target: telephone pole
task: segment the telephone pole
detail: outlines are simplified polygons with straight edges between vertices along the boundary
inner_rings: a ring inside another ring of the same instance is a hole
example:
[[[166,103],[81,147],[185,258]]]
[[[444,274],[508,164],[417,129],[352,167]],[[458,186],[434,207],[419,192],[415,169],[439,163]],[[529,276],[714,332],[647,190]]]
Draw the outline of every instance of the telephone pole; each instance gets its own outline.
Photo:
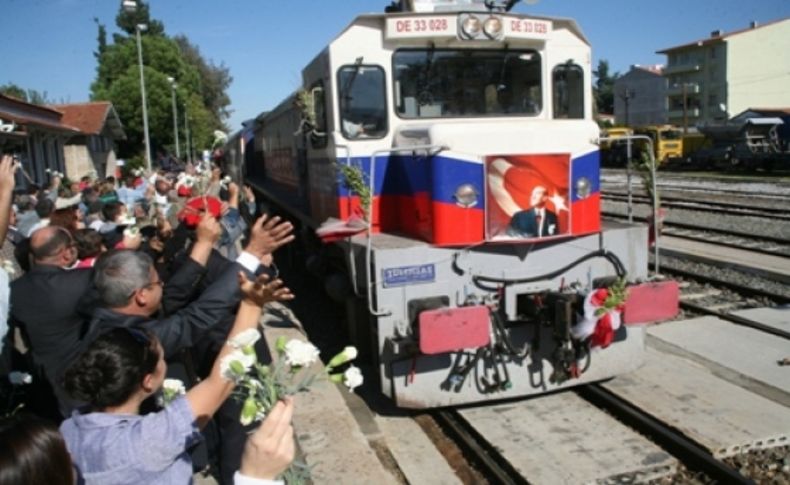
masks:
[[[683,134],[687,134],[688,125],[687,100],[687,83],[682,83],[683,114]]]

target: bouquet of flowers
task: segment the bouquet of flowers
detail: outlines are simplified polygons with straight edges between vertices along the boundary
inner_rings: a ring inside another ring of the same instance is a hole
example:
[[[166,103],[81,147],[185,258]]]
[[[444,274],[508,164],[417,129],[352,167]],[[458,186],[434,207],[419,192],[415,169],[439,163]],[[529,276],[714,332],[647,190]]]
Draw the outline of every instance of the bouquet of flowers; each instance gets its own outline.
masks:
[[[573,337],[579,340],[584,340],[589,338],[590,346],[605,348],[609,346],[613,339],[615,333],[621,325],[621,315],[627,295],[626,283],[624,279],[618,279],[610,288],[600,288],[589,293],[584,300],[584,313],[577,324],[570,329]]]
[[[312,373],[305,371],[318,360],[319,350],[310,342],[293,339],[288,341],[283,337],[279,338],[275,345],[277,356],[270,365],[264,365],[258,362],[253,345],[262,336],[256,329],[248,329],[227,342],[235,349],[220,362],[222,375],[236,383],[236,395],[238,399],[243,400],[240,421],[245,426],[263,419],[276,403],[284,397],[303,391],[307,391],[316,380],[325,376],[332,382],[344,383],[351,391],[363,383],[363,377],[359,368],[351,365],[344,371],[337,370],[357,357],[357,348],[350,346],[346,347],[326,364],[324,372]],[[289,484],[306,482],[310,476],[309,468],[305,464],[295,462],[283,475],[283,479]]]

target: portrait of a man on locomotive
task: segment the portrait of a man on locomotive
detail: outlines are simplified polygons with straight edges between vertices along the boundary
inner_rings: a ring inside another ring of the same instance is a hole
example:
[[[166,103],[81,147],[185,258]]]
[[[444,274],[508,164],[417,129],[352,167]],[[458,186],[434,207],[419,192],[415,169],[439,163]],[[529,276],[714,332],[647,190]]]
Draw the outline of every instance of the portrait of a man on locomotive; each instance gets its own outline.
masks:
[[[563,155],[546,154],[546,155],[514,156],[496,156],[487,158],[487,230],[489,239],[530,239],[560,236],[569,232],[569,212],[566,202],[568,198],[568,157]]]

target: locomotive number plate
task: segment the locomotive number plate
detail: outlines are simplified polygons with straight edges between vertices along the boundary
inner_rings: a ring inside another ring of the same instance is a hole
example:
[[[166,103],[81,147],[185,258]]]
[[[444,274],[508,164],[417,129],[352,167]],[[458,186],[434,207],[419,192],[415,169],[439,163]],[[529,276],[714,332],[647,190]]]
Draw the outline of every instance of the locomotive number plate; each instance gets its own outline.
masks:
[[[390,39],[403,38],[440,37],[450,36],[455,38],[457,30],[457,24],[454,16],[421,16],[419,17],[406,17],[388,18],[386,26],[386,37]]]
[[[435,281],[435,264],[426,264],[422,265],[409,266],[390,268],[386,268],[382,269],[383,285],[385,288],[401,286],[412,284],[428,283]]]

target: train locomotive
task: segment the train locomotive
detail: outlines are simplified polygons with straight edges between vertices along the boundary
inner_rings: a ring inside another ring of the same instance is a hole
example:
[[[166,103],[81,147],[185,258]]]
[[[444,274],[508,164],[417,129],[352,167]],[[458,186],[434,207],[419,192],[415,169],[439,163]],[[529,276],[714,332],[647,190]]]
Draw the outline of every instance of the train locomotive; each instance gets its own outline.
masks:
[[[633,298],[634,282],[648,280],[648,228],[600,220],[599,130],[592,118],[591,46],[573,20],[512,14],[513,1],[445,0],[403,0],[383,13],[358,16],[303,69],[301,89],[255,120],[234,143],[247,139],[245,154],[229,162],[274,207],[302,225],[313,260],[318,259],[331,294],[347,303],[351,333],[378,363],[381,391],[402,408],[425,408],[544,393],[575,385],[606,379],[638,368],[644,357],[645,340],[644,323],[672,311],[672,296]]]

